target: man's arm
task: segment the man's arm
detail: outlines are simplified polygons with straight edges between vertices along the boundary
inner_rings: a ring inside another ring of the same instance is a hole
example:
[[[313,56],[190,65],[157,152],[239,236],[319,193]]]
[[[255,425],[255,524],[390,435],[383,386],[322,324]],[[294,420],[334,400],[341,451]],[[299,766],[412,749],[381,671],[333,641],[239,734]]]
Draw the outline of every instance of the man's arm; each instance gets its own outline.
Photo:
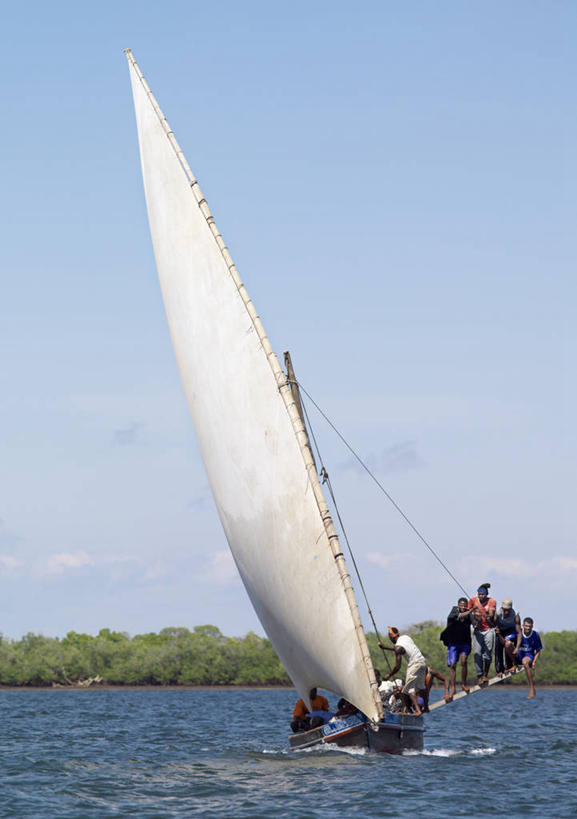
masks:
[[[453,623],[457,621],[458,620],[460,616],[458,606],[453,606],[447,618],[447,624]]]
[[[541,651],[537,651],[535,655],[532,664],[532,666],[533,670],[536,666],[537,660],[539,658]]]
[[[519,648],[521,643],[522,637],[522,630],[521,626],[520,615],[517,613],[515,617],[515,626],[517,634],[516,646],[515,647],[515,653]]]
[[[496,601],[492,599],[491,600],[487,607],[487,619],[490,625],[494,626],[496,622]]]
[[[404,648],[395,646],[393,650],[395,651],[396,658],[396,662],[394,668],[387,674],[383,676],[383,680],[387,680],[394,677],[399,670],[401,666],[402,656],[405,652]]]

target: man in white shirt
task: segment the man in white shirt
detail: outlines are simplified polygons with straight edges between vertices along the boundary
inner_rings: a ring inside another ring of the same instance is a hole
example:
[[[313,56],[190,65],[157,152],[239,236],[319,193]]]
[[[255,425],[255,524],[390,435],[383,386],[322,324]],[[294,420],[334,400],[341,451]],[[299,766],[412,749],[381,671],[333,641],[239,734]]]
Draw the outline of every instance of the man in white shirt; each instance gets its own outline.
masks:
[[[417,698],[422,697],[423,701],[427,703],[426,688],[426,676],[427,666],[425,658],[409,635],[400,635],[398,628],[389,626],[388,630],[389,638],[393,644],[393,647],[378,643],[383,650],[394,651],[396,660],[395,666],[389,674],[384,675],[383,679],[387,680],[394,676],[400,669],[403,657],[407,660],[407,670],[403,693],[408,696],[415,714],[420,715],[422,711]]]

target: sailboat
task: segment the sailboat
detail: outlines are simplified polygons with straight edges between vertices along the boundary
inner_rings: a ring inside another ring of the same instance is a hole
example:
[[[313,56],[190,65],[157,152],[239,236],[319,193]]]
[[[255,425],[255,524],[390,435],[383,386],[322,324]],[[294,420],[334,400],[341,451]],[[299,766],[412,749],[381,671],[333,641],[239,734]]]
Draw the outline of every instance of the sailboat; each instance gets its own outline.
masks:
[[[309,691],[319,687],[341,696],[359,710],[356,714],[291,736],[289,744],[297,749],[327,742],[391,753],[423,748],[423,718],[419,715],[385,713],[349,573],[317,472],[294,387],[274,352],[198,184],[131,51],[127,52],[135,108],[146,202],[154,251],[168,322],[184,390],[216,507],[238,570],[258,618],[300,696],[310,705]]]

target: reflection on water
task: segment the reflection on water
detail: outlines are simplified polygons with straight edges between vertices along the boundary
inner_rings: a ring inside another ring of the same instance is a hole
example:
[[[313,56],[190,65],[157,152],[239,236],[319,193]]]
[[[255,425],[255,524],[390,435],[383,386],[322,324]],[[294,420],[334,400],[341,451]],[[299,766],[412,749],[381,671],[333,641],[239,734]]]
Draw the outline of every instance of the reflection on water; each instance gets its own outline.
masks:
[[[571,817],[577,815],[577,776],[574,760],[577,738],[574,720],[577,691],[540,691],[535,701],[526,702],[523,691],[506,690],[485,692],[428,716],[425,750],[394,757],[328,745],[317,749],[289,750],[287,736],[295,691],[13,691],[0,693],[2,788],[0,792],[0,817],[56,817],[60,819],[121,816],[154,817],[266,817],[403,816],[428,815],[443,817],[470,814],[465,793],[483,792],[483,814]],[[507,783],[506,800],[489,783],[498,780]]]

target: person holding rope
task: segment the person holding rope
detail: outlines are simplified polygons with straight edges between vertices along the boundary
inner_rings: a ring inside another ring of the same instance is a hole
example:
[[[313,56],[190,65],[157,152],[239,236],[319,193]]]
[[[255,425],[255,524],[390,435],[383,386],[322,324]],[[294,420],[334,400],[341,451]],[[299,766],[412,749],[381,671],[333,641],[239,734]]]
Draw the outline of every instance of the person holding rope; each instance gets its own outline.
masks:
[[[484,583],[479,586],[476,596],[470,598],[468,602],[468,610],[471,614],[474,628],[472,643],[474,659],[478,685],[484,685],[488,683],[488,676],[493,654],[495,640],[496,600],[489,597],[488,591],[490,587],[490,583]]]
[[[418,696],[422,697],[425,704],[424,710],[428,711],[427,702],[426,683],[427,663],[422,653],[409,635],[400,635],[398,628],[389,625],[388,630],[389,638],[393,646],[385,646],[381,641],[378,646],[384,651],[393,651],[395,655],[395,665],[390,673],[384,675],[383,679],[387,680],[394,676],[400,669],[403,657],[407,660],[407,669],[404,688],[403,686],[402,693],[408,696],[415,714],[419,715],[423,713],[418,701]]]
[[[447,625],[440,635],[440,639],[447,648],[447,665],[449,669],[449,691],[452,695],[456,695],[456,667],[459,660],[461,665],[461,687],[464,692],[468,693],[470,689],[467,685],[467,665],[468,657],[471,651],[471,615],[468,609],[468,601],[467,597],[461,597],[451,610],[447,618]]]

